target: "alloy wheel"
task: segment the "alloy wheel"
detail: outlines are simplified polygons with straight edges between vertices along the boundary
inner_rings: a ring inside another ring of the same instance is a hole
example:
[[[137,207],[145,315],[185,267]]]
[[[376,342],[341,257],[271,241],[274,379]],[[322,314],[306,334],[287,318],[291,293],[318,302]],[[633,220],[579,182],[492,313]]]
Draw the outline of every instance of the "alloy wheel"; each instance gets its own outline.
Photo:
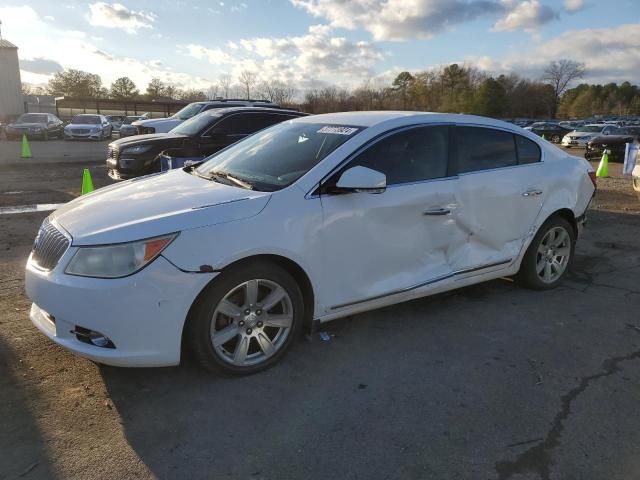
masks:
[[[544,236],[538,247],[536,255],[536,271],[540,279],[545,283],[553,283],[563,274],[568,265],[571,253],[571,239],[569,233],[562,226],[557,226],[550,229]]]
[[[253,279],[242,283],[229,291],[217,305],[212,317],[210,327],[210,339],[213,347],[219,357],[230,364],[238,367],[257,365],[267,360],[283,347],[293,324],[293,306],[291,298],[285,289],[274,281],[263,279]]]

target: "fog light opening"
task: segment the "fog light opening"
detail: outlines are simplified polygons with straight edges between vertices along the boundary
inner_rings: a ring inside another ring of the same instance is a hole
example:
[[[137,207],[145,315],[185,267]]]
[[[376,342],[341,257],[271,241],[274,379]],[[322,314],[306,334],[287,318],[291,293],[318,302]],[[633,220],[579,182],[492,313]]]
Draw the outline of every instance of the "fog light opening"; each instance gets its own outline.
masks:
[[[90,330],[80,326],[76,326],[74,330],[69,333],[74,334],[79,341],[98,347],[103,348],[108,348],[115,349],[115,346],[111,340],[100,332]]]

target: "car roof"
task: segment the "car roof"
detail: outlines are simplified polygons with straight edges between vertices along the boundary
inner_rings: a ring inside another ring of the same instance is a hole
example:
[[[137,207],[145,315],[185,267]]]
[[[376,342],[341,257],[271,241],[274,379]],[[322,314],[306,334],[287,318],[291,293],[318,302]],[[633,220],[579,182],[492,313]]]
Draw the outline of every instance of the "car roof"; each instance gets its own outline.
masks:
[[[300,118],[293,120],[299,122],[335,125],[344,125],[364,127],[371,127],[386,123],[394,123],[398,120],[415,119],[415,123],[455,123],[476,124],[484,126],[492,126],[501,128],[516,129],[520,128],[507,122],[486,117],[472,115],[429,112],[403,111],[357,111],[355,112],[344,112],[314,115]]]
[[[207,110],[205,112],[201,112],[200,115],[206,114],[209,115],[215,115],[219,116],[226,115],[230,113],[239,112],[273,113],[282,114],[293,114],[301,116],[306,116],[309,114],[295,110],[293,110],[278,108],[274,108],[254,106],[239,106],[237,107],[230,107]]]

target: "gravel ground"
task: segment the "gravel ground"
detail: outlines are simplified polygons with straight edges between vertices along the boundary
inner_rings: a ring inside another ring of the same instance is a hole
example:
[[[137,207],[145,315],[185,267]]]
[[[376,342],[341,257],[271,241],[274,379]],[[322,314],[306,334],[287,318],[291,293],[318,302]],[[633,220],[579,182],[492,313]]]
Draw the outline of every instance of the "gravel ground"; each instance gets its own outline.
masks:
[[[574,268],[564,286],[551,292],[523,290],[507,280],[500,280],[335,321],[325,327],[332,341],[300,340],[281,364],[262,374],[244,378],[226,378],[207,374],[187,361],[182,367],[158,369],[120,369],[100,366],[70,354],[45,339],[28,321],[29,300],[23,295],[23,268],[35,234],[46,212],[0,216],[0,479],[98,478],[383,479],[628,479],[640,477],[640,418],[637,414],[640,380],[640,204],[619,165],[612,164],[609,178],[599,180],[599,190],[578,248]],[[96,186],[109,184],[103,162],[105,144],[51,142],[33,142],[34,159],[20,160],[16,142],[0,142],[0,207],[66,201],[79,193],[83,167],[90,167]]]

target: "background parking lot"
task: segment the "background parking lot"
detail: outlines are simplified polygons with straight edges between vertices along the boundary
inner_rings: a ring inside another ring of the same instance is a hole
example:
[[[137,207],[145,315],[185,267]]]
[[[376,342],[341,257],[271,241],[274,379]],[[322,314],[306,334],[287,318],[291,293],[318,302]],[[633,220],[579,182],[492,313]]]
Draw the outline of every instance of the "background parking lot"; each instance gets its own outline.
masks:
[[[265,373],[243,378],[217,377],[198,369],[187,359],[182,367],[145,370],[103,367],[66,352],[41,336],[28,320],[29,302],[23,293],[23,270],[34,236],[46,212],[0,214],[0,415],[0,478],[230,478],[269,479],[330,478],[627,479],[637,477],[640,466],[640,418],[637,414],[640,383],[640,204],[619,164],[611,164],[610,178],[601,179],[570,277],[561,288],[546,292],[527,291],[504,279],[339,320],[322,326],[331,340],[301,339],[282,362]],[[65,202],[79,195],[83,168],[90,168],[95,187],[111,184],[105,169],[106,142],[49,142],[31,142],[33,159],[20,159],[18,142],[0,142],[0,208]]]

